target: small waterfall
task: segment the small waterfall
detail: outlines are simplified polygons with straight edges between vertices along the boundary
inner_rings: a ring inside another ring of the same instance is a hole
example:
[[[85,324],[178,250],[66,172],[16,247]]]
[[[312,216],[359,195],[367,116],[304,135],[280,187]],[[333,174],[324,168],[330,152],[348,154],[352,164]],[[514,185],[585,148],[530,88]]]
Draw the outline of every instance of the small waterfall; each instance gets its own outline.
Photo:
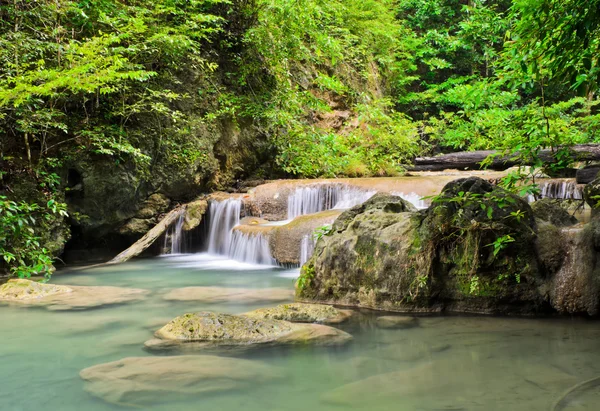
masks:
[[[313,254],[316,241],[315,240],[313,235],[304,235],[301,241],[300,260],[300,266],[302,266],[311,258]]]
[[[239,225],[242,201],[237,199],[228,199],[223,201],[211,201],[209,211],[209,225],[208,248],[208,252],[213,254],[230,255],[233,237],[233,227]]]
[[[185,222],[185,211],[180,213],[180,214],[176,222],[169,227],[164,238],[163,250],[170,250],[164,254],[183,254],[186,250],[186,242],[185,233],[183,229],[183,226]]]
[[[575,180],[553,180],[546,182],[544,182],[539,185],[542,198],[565,199],[574,199],[578,200],[583,199],[583,189],[584,185],[578,185]]]
[[[366,201],[374,195],[377,191],[369,191],[341,184],[317,184],[313,185],[296,188],[295,192],[288,197],[288,220],[302,215],[311,214],[332,209],[346,209],[362,203]]]
[[[428,206],[427,201],[423,200],[422,196],[415,193],[414,192],[406,194],[402,192],[391,192],[390,194],[400,197],[414,205],[419,210],[427,208]]]
[[[266,236],[261,233],[251,233],[253,234],[244,233],[238,230],[234,230],[232,234],[232,240],[228,256],[234,260],[256,264],[271,265],[276,265],[276,262],[271,255],[268,236]]]
[[[240,224],[240,216],[242,208],[242,201],[238,199],[229,199],[222,201],[211,201],[209,211],[208,248],[208,252],[212,254],[223,255],[238,261],[256,264],[274,265],[275,261],[271,255],[268,238],[269,237],[259,233],[248,234],[234,228]]]

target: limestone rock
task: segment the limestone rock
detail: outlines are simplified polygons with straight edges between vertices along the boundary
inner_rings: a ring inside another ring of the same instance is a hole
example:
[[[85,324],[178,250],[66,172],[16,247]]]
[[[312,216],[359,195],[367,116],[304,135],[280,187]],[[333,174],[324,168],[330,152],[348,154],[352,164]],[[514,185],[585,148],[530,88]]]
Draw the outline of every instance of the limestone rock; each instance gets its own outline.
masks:
[[[80,376],[85,382],[85,391],[109,403],[125,406],[145,407],[157,403],[168,403],[187,400],[191,397],[197,398],[201,395],[245,388],[258,383],[265,383],[282,378],[283,374],[277,369],[259,362],[242,359],[201,355],[195,356],[147,357],[131,357],[112,362],[89,367],[80,372]]]
[[[271,319],[256,319],[251,317],[207,312],[185,314],[174,319],[155,333],[156,338],[146,342],[144,347],[154,350],[168,350],[197,351],[208,350],[220,347],[239,347],[248,348],[253,345],[272,344],[295,344],[338,345],[346,343],[353,337],[342,331],[328,326],[313,324],[300,324]]]
[[[419,321],[416,317],[398,316],[381,316],[376,318],[376,323],[377,327],[385,329],[407,329],[417,327],[419,326]]]
[[[148,290],[103,286],[61,286],[37,283],[29,280],[10,280],[0,288],[0,302],[33,306],[41,306],[51,310],[79,310],[95,308],[103,306],[132,302],[142,300],[149,294]]]
[[[199,226],[205,213],[206,213],[208,206],[208,202],[204,199],[200,199],[187,204],[185,208],[185,221],[183,227],[184,230],[187,231],[193,230]]]
[[[171,203],[170,199],[163,194],[155,193],[150,195],[147,200],[143,202],[140,208],[136,213],[135,217],[141,219],[148,219],[153,218],[162,213],[168,210]]]
[[[169,301],[194,301],[206,303],[217,303],[228,302],[247,303],[270,302],[278,302],[293,301],[293,290],[289,290],[284,288],[273,288],[255,289],[237,288],[215,287],[186,287],[184,288],[174,289],[165,294],[163,298]]]
[[[571,226],[578,223],[578,220],[567,211],[560,205],[560,200],[545,198],[532,203],[531,207],[535,217],[548,222],[556,226],[562,227],[565,226]]]
[[[332,231],[317,242],[313,256],[302,268],[297,290],[298,300],[306,302],[321,302],[402,312],[437,312],[441,310],[475,313],[533,313],[543,309],[545,296],[538,291],[538,287],[546,280],[538,264],[535,244],[536,226],[532,210],[526,201],[480,178],[473,177],[456,180],[447,184],[435,202],[429,209],[418,212],[402,198],[379,193],[366,202],[343,213],[333,224]],[[499,239],[507,239],[499,250],[491,246]]]
[[[260,319],[271,319],[282,320],[291,322],[318,323],[333,324],[342,322],[346,320],[352,315],[352,311],[346,310],[340,310],[328,305],[293,303],[280,305],[272,308],[264,308],[243,314],[248,317]]]

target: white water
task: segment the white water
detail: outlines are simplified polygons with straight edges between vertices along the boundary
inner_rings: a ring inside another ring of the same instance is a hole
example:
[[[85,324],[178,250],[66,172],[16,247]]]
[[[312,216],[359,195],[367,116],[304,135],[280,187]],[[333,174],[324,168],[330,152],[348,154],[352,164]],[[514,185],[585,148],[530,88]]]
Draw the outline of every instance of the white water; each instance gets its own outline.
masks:
[[[271,255],[269,244],[269,238],[261,233],[252,234],[244,233],[238,230],[234,230],[232,236],[232,243],[230,249],[229,257],[235,260],[262,265],[274,265],[277,263]]]
[[[175,224],[171,225],[168,229],[166,234],[164,238],[164,243],[163,250],[170,250],[164,254],[180,254],[185,252],[185,236],[183,228],[185,221],[185,211],[182,211],[179,216]]]
[[[240,218],[242,201],[237,199],[229,199],[222,201],[211,201],[209,211],[209,224],[208,253],[216,255],[226,256],[234,260],[245,263],[263,265],[274,265],[275,261],[271,256],[268,237],[260,233],[254,234],[246,234],[233,229],[240,224]]]
[[[241,200],[235,199],[229,199],[222,201],[211,201],[209,211],[209,225],[208,252],[212,254],[221,255],[230,255],[233,241],[233,228],[239,224],[242,204]]]
[[[414,205],[417,209],[422,210],[420,209],[425,209],[429,206],[425,200],[423,200],[422,196],[414,192],[406,194],[402,192],[391,192],[390,194],[400,197]]]
[[[305,235],[301,241],[300,264],[302,266],[311,258],[313,254],[316,241],[315,240],[313,235]]]
[[[564,180],[562,181],[553,181],[545,182],[540,184],[541,196],[543,198],[566,199],[583,199],[583,185],[579,185],[573,180]]]
[[[332,209],[347,209],[360,204],[366,201],[374,195],[376,191],[369,190],[369,191],[341,184],[316,184],[308,186],[300,187],[296,188],[295,192],[288,197],[288,220],[302,215],[311,214]]]

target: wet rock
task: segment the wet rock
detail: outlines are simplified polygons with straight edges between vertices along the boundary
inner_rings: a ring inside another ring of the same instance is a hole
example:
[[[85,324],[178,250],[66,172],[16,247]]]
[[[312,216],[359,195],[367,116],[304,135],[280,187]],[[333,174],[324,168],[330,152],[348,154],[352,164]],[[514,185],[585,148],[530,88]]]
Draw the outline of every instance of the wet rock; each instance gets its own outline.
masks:
[[[600,164],[592,164],[580,169],[578,169],[576,173],[576,182],[579,184],[587,184],[593,181],[597,176],[600,169]]]
[[[584,189],[584,198],[587,204],[594,210],[598,209],[598,204],[600,204],[600,178],[596,177],[593,181],[587,184]]]
[[[274,258],[281,264],[287,264],[296,265],[300,264],[300,254],[302,239],[306,236],[313,236],[316,229],[323,226],[332,224],[341,213],[341,210],[329,210],[323,212],[296,217],[293,221],[285,225],[276,227],[272,230],[270,238],[270,247]]]
[[[398,316],[381,316],[376,319],[376,323],[377,327],[385,329],[407,329],[417,327],[419,326],[419,321],[416,317]]]
[[[293,301],[294,291],[283,288],[250,289],[242,288],[210,287],[186,287],[172,290],[165,294],[163,298],[169,301],[193,301],[207,303],[235,302],[242,303],[277,302]]]
[[[145,342],[145,348],[153,350],[169,350],[196,351],[209,350],[218,347],[239,347],[248,348],[253,345],[278,344],[343,345],[353,338],[343,331],[328,326],[313,324],[301,324],[271,319],[256,319],[251,317],[207,312],[185,314],[174,319],[154,334],[156,338]]]
[[[80,310],[96,308],[108,305],[127,303],[142,300],[148,295],[149,291],[141,289],[126,288],[103,286],[59,286],[48,284],[42,284],[27,280],[11,280],[0,288],[0,302],[33,306],[41,306],[53,311],[66,310]]]
[[[297,291],[298,300],[308,302],[322,302],[403,312],[437,312],[441,310],[475,313],[533,313],[544,309],[544,297],[537,289],[546,280],[539,267],[535,244],[536,226],[532,210],[527,201],[481,179],[472,177],[456,180],[446,185],[434,204],[427,210],[416,212],[413,206],[399,197],[377,194],[363,204],[345,212],[335,221],[330,234],[324,236],[318,241],[312,258],[302,268]],[[504,240],[500,247],[491,247],[500,240]]]
[[[185,211],[185,219],[183,227],[184,231],[189,231],[194,229],[198,227],[201,223],[202,219],[206,212],[208,207],[208,202],[204,199],[200,199],[186,204]]]
[[[346,320],[352,315],[352,311],[348,310],[340,310],[328,305],[307,304],[298,303],[280,305],[276,307],[259,309],[242,315],[259,319],[271,319],[282,320],[292,322],[333,324],[342,322]]]
[[[571,226],[578,223],[578,220],[560,205],[560,200],[545,198],[532,203],[531,207],[535,217],[560,227]]]
[[[553,274],[559,270],[564,261],[566,253],[566,244],[562,230],[558,227],[546,221],[538,221],[537,225],[538,231],[536,242],[537,251],[540,261],[548,273]]]
[[[125,406],[145,407],[157,403],[168,403],[187,400],[192,397],[197,399],[200,395],[241,389],[260,383],[266,383],[284,377],[280,371],[260,362],[241,359],[202,355],[204,356],[140,357],[131,357],[108,363],[94,366],[81,371],[80,376],[85,382],[85,391],[109,403]]]
[[[552,307],[560,313],[566,313],[570,314],[585,313],[592,315],[598,314],[600,302],[600,277],[595,266],[596,260],[596,252],[594,248],[593,233],[592,227],[575,227],[562,230],[565,254],[565,260],[553,278],[551,283],[547,285]]]

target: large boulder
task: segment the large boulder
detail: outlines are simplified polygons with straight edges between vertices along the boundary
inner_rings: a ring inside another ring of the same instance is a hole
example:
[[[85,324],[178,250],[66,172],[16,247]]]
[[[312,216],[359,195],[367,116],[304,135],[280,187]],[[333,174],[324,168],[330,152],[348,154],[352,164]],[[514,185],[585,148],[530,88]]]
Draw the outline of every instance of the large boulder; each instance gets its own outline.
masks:
[[[348,342],[352,337],[343,331],[328,326],[313,324],[301,324],[272,319],[204,312],[186,314],[174,319],[155,333],[155,338],[144,343],[147,349],[156,350],[203,351],[223,347],[246,348],[268,344],[285,344],[341,345]]]
[[[243,389],[258,383],[264,383],[282,378],[282,373],[277,369],[260,362],[241,359],[203,355],[201,356],[140,357],[131,357],[108,363],[92,366],[81,371],[80,376],[85,382],[85,390],[91,394],[102,399],[106,402],[122,406],[132,406],[143,408],[158,403],[183,401],[212,393]]]
[[[545,282],[544,274],[540,268],[535,244],[536,226],[532,209],[526,201],[480,178],[465,178],[448,183],[430,208],[422,212],[415,212],[413,207],[398,197],[380,194],[361,205],[343,213],[334,223],[332,231],[318,242],[312,259],[303,267],[297,285],[297,297],[304,301],[316,301],[396,311],[438,311],[443,310],[482,313],[530,313],[544,311],[548,306],[547,299],[537,288]]]
[[[4,303],[28,306],[38,306],[55,311],[92,309],[110,305],[120,304],[139,301],[147,297],[149,291],[141,289],[125,288],[105,286],[64,286],[38,283],[33,281],[23,279],[13,280],[9,281],[0,287],[0,303]]]

